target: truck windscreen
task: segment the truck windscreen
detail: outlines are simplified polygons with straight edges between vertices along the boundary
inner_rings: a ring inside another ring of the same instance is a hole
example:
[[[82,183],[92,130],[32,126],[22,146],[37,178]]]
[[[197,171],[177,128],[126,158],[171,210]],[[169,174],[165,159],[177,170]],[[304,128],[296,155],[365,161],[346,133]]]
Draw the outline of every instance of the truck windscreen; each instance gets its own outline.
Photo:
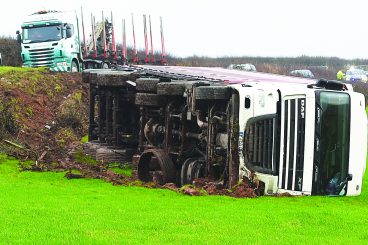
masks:
[[[345,195],[344,191],[347,181],[349,162],[349,146],[350,124],[350,99],[349,95],[345,93],[317,91],[316,94],[316,119],[315,126],[316,130],[315,149],[315,155],[313,179],[313,187],[312,194],[323,195]]]
[[[23,43],[33,43],[51,41],[57,41],[61,39],[62,35],[61,29],[61,25],[51,25],[49,26],[43,26],[29,27],[25,27],[24,26],[22,35],[23,41]]]

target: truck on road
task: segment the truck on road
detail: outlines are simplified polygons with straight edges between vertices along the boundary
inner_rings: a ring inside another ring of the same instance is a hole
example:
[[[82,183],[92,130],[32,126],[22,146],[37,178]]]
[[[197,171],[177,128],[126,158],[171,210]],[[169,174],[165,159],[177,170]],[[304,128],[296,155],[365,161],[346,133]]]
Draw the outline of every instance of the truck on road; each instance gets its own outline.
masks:
[[[66,71],[77,72],[87,68],[108,68],[116,64],[121,64],[123,61],[117,57],[113,31],[112,21],[105,18],[100,22],[93,21],[91,38],[87,41],[84,38],[84,24],[83,27],[83,40],[80,34],[78,15],[73,11],[60,12],[62,11],[46,11],[42,10],[34,13],[28,16],[21,25],[22,32],[17,31],[17,40],[21,45],[23,66],[28,67],[39,67],[43,66],[50,67],[50,70],[57,71]],[[88,48],[85,46],[88,41]]]
[[[262,194],[288,193],[296,195],[345,195],[352,196],[361,194],[363,176],[366,165],[367,133],[367,118],[365,110],[366,103],[363,95],[353,91],[351,86],[335,81],[310,79],[216,68],[200,67],[178,67],[133,66],[114,70],[87,70],[83,72],[83,81],[90,84],[90,102],[89,145],[95,150],[94,154],[98,160],[108,161],[117,159],[136,163],[139,179],[146,182],[154,181],[163,184],[171,182],[181,185],[191,184],[198,178],[204,177],[230,188],[243,180],[252,181]]]
[[[108,69],[120,65],[124,65],[128,63],[126,43],[125,19],[123,19],[122,26],[123,33],[122,50],[118,52],[115,40],[115,33],[112,12],[110,20],[102,15],[102,21],[96,22],[95,17],[91,15],[91,25],[92,29],[90,37],[86,39],[83,17],[83,12],[81,8],[81,17],[82,23],[79,22],[78,15],[73,11],[48,11],[44,10],[36,12],[28,16],[21,25],[22,31],[17,31],[17,41],[21,45],[23,66],[28,67],[38,67],[45,66],[54,71],[66,71],[77,72],[86,69]],[[146,15],[143,15],[144,25],[145,49],[145,60],[139,60],[135,40],[134,24],[132,15],[134,47],[134,54],[133,63],[158,63],[154,58],[151,23],[151,19],[149,15],[149,23],[151,46],[151,60],[149,56],[147,31],[146,20]],[[166,65],[162,21],[160,17],[162,56],[161,64]],[[81,33],[79,27],[81,25]]]
[[[17,30],[18,40],[21,43],[23,67],[35,67],[46,66],[55,71],[80,71],[83,59],[81,52],[78,20],[74,12],[40,11],[27,16],[29,17],[22,23],[22,34]]]

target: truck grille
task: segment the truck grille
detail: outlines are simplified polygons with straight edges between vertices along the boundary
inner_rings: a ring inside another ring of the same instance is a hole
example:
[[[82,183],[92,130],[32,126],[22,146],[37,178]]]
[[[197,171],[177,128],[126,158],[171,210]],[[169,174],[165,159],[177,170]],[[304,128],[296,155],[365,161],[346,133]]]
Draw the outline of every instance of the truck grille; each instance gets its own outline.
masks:
[[[300,99],[293,99],[282,101],[282,109],[280,141],[280,158],[279,181],[278,186],[282,189],[297,191],[302,191],[303,178],[304,156],[305,128],[305,115],[306,101],[304,97]]]
[[[245,143],[244,141],[245,152],[244,150],[246,164],[249,168],[258,172],[269,174],[276,174],[276,165],[274,162],[275,157],[274,150],[274,142],[276,130],[275,130],[277,121],[276,119],[276,115],[269,115],[255,118],[249,121],[246,127],[245,134]]]
[[[52,66],[54,62],[54,48],[46,48],[42,49],[33,49],[29,50],[30,55],[30,59],[33,64],[33,66],[37,67],[44,66]]]

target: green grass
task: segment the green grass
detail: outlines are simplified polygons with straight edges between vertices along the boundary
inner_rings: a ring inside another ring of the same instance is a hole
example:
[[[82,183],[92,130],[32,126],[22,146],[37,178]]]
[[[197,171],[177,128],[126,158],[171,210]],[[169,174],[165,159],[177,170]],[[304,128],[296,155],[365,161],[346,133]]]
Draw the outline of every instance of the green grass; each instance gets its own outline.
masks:
[[[110,167],[109,165],[109,170],[110,170],[116,173],[121,174],[125,176],[131,177],[132,175],[132,169],[129,165],[121,167],[117,166],[112,166]],[[114,164],[113,162],[112,164]]]
[[[285,198],[263,197],[252,199],[237,199],[219,196],[190,197],[167,190],[116,186],[94,179],[79,179],[67,180],[62,173],[19,172],[17,168],[18,162],[0,155],[0,243],[5,244],[117,244],[162,244],[167,243],[204,244],[255,244],[362,244],[368,242],[368,182],[367,175],[364,180],[362,196],[336,198],[330,197],[309,197]]]
[[[0,75],[1,75],[12,72],[16,72],[31,71],[36,71],[34,70],[41,71],[45,71],[48,69],[43,67],[41,68],[34,68],[18,67],[4,66],[0,66]]]
[[[98,164],[99,162],[94,158],[85,154],[81,151],[78,151],[73,155],[76,162],[81,163],[89,164],[94,165]]]
[[[81,143],[86,143],[90,140],[88,140],[88,135],[86,135],[81,138]]]

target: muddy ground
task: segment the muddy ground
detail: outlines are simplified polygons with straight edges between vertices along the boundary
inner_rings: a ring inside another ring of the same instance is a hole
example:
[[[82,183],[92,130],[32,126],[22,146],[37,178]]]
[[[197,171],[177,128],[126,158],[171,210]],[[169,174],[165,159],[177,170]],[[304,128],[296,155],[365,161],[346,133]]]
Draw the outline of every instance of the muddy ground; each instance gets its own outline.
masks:
[[[88,104],[87,85],[82,83],[81,74],[61,73],[54,73],[44,70],[35,70],[33,71],[12,71],[0,75],[0,151],[15,156],[24,160],[30,159],[48,163],[58,161],[67,160],[71,151],[80,146],[80,140],[86,132],[88,122],[86,113]]]

